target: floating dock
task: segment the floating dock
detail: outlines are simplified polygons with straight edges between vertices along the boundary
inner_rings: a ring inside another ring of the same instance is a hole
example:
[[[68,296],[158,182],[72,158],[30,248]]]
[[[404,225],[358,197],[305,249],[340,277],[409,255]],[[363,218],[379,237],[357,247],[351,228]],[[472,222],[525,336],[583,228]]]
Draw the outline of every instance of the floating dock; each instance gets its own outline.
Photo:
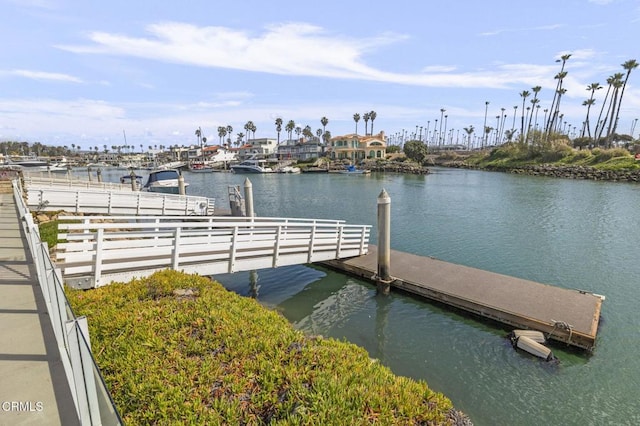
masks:
[[[603,297],[589,292],[562,288],[446,262],[432,258],[391,250],[390,271],[392,278],[391,287],[517,328],[542,331],[550,339],[592,352],[594,348],[600,316]],[[365,279],[374,280],[377,272],[377,246],[369,245],[368,255],[346,259],[321,262],[327,266]]]

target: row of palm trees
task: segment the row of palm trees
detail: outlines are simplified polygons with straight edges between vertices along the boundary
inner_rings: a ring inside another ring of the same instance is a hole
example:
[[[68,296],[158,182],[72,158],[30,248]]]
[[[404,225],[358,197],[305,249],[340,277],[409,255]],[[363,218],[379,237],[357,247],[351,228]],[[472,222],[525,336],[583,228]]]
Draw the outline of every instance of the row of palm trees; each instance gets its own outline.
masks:
[[[595,127],[592,122],[591,111],[596,104],[595,93],[603,88],[598,82],[590,83],[586,88],[590,97],[581,104],[586,107],[586,116],[576,135],[576,126],[568,125],[561,110],[561,102],[568,89],[562,86],[568,73],[566,65],[572,54],[564,54],[556,62],[561,63],[560,70],[554,77],[556,85],[550,107],[542,110],[544,116],[541,127],[538,129],[538,119],[541,107],[539,95],[543,87],[537,86],[519,93],[522,100],[519,122],[516,126],[518,105],[513,106],[513,117],[510,129],[506,127],[507,116],[505,108],[500,108],[500,114],[496,116],[496,127],[487,125],[489,101],[485,101],[485,112],[480,143],[481,147],[489,146],[489,137],[493,134],[497,143],[518,139],[529,144],[535,137],[548,141],[552,134],[564,134],[569,136],[572,126],[574,131],[572,136],[581,138],[587,144],[599,144],[611,147],[614,140],[618,138],[617,130],[623,97],[631,72],[640,65],[634,58],[621,64],[625,72],[616,73],[607,78],[607,90],[601,105]],[[440,127],[438,131],[438,120],[436,119],[431,142],[441,145],[447,133],[446,126],[447,116],[441,108]],[[467,135],[467,145],[470,146],[475,127],[471,125],[463,128]],[[422,141],[422,126],[419,133],[416,125],[416,133],[411,136]],[[425,140],[430,142],[429,121],[425,133]],[[404,141],[405,130],[395,137],[400,141]],[[441,131],[444,122],[445,132]],[[531,104],[527,107],[527,98]]]
[[[296,125],[295,120],[290,120],[285,124],[283,119],[279,117],[275,119],[275,128],[277,135],[277,145],[280,145],[281,134],[283,130],[287,133],[288,140],[292,140],[294,132],[298,140],[302,137],[309,139],[316,138],[326,144],[331,140],[331,133],[326,128],[329,122],[328,118],[324,116],[319,120],[322,128],[318,128],[314,133],[310,125],[306,125],[303,127]],[[235,140],[232,140],[233,127],[230,125],[217,127],[221,145],[231,146],[234,145],[239,146],[244,143],[245,135],[248,139],[255,139],[255,134],[258,128],[253,121],[247,121],[243,128],[247,134],[241,132],[237,133]],[[373,124],[378,115],[374,110],[361,115],[365,122],[365,135],[373,134]],[[202,131],[199,127],[195,133],[198,138],[199,143],[207,141],[202,135]],[[360,114],[356,113],[353,116],[356,126],[355,132],[358,133],[358,123],[361,118]],[[371,126],[368,125],[370,120]]]

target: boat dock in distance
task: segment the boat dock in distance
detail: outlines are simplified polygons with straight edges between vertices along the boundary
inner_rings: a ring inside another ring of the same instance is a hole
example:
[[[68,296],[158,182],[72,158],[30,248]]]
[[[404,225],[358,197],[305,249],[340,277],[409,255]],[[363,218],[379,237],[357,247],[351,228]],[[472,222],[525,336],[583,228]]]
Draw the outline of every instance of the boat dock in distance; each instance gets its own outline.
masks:
[[[391,287],[463,310],[517,328],[542,331],[550,339],[592,352],[594,348],[603,297],[589,292],[562,288],[446,262],[432,258],[391,250],[390,263]],[[378,255],[376,246],[370,245],[367,255],[346,259],[326,261],[323,265],[363,278],[375,280]]]

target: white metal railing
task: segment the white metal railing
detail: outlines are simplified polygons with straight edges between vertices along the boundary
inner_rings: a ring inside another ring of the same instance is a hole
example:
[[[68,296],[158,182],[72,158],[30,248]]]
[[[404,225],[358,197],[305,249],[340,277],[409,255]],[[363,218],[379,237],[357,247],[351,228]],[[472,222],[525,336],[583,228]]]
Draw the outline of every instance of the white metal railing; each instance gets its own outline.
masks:
[[[60,232],[56,255],[58,264],[68,285],[85,288],[98,287],[113,281],[124,281],[148,275],[158,270],[170,268],[187,272],[208,275],[316,262],[367,254],[371,225],[349,225],[339,220],[239,217],[202,218],[191,216],[155,217],[99,216],[86,217],[60,216]]]
[[[26,182],[27,192],[27,203],[30,208],[39,211],[63,211],[75,213],[149,215],[155,214],[162,215],[213,215],[215,203],[214,199],[205,197],[134,191],[109,190],[105,189],[51,186],[42,183]]]
[[[107,190],[132,191],[132,187],[131,184],[127,184],[108,182],[104,182],[88,180],[64,174],[57,174],[35,173],[24,173],[23,180],[26,186],[42,186],[70,188],[100,189]]]
[[[12,180],[13,190],[20,219],[35,266],[38,281],[42,291],[57,343],[78,416],[82,425],[119,425],[123,423],[116,409],[91,352],[86,317],[75,317],[64,291],[61,271],[55,265],[49,256],[47,243],[41,242],[38,228],[33,219],[24,201],[22,191],[18,180]]]

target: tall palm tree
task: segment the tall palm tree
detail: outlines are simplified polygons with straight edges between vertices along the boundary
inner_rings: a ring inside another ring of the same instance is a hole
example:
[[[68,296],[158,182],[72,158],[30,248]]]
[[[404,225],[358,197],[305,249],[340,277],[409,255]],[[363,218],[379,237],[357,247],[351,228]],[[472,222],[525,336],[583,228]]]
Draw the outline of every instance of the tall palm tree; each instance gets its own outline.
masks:
[[[612,84],[613,84],[613,94],[610,109],[611,113],[607,131],[606,139],[607,147],[610,148],[612,143],[612,141],[615,125],[615,115],[617,102],[618,98],[618,94],[621,88],[624,84],[622,79],[623,75],[621,74],[616,74],[619,78],[615,79]]]
[[[226,136],[227,132],[226,127],[222,126],[218,126],[217,131],[218,129],[218,134],[220,141],[220,145],[222,145],[224,136]]]
[[[275,120],[275,124],[277,133],[277,146],[279,146],[280,142],[280,134],[282,130],[282,128],[283,120],[279,117]]]
[[[556,60],[556,62],[562,62],[561,70],[554,78],[558,80],[551,105],[549,119],[547,123],[545,123],[545,133],[548,135],[552,128],[553,128],[554,122],[557,117],[557,112],[559,109],[556,104],[557,97],[562,86],[562,81],[566,74],[564,70],[566,62],[571,56],[571,54],[562,55],[560,59]]]
[[[251,130],[253,124],[252,121],[247,121],[243,127],[246,133],[247,137],[247,142],[248,142]]]
[[[470,127],[465,127],[464,130],[467,134],[467,149],[470,149],[471,147],[471,136],[474,131],[475,130],[473,125],[468,126]]]
[[[288,137],[290,141],[292,138],[292,133],[296,127],[295,122],[292,120],[290,120],[285,127],[285,129],[288,133]]]
[[[302,128],[300,126],[296,126],[295,128],[295,132],[297,136],[298,139],[300,139],[300,135],[302,132]]]
[[[363,115],[363,119],[365,123],[365,137],[368,133],[368,122],[370,118],[370,114],[368,113],[364,113]]]
[[[373,126],[374,122],[377,117],[377,113],[373,110],[369,112],[369,117],[371,121],[371,130],[370,134],[373,135]]]
[[[231,125],[227,125],[226,128],[227,133],[228,137],[227,140],[229,148],[232,144],[231,138],[232,136],[233,128]]]
[[[608,85],[607,92],[605,95],[605,99],[601,108],[600,114],[598,120],[597,134],[596,139],[597,137],[598,142],[602,136],[604,129],[607,124],[613,108],[614,103],[613,99],[615,93],[620,86],[620,82],[624,75],[625,74],[619,73],[615,73],[615,74],[607,78],[607,83]],[[606,108],[606,112],[603,119],[602,117],[602,113]],[[609,100],[607,103],[607,98]],[[606,136],[608,137],[608,133]]]
[[[525,142],[526,144],[526,136],[524,123],[525,121],[525,104],[526,98],[530,95],[530,91],[524,90],[519,94],[522,98],[522,103],[521,124],[521,135],[524,143]]]
[[[613,125],[613,129],[612,134],[616,132],[618,121],[619,113],[621,106],[622,100],[628,79],[632,70],[638,67],[638,62],[634,59],[629,60],[622,64],[622,67],[627,71],[622,87],[616,110],[615,119]]]
[[[357,137],[358,129],[357,131],[358,125],[358,123],[361,117],[360,118],[360,114],[356,113],[353,116],[353,118],[355,122],[356,126],[355,127],[355,133]]]
[[[587,134],[590,140],[591,139],[590,120],[589,116],[590,112],[590,108],[596,103],[594,98],[596,89],[597,90],[603,89],[599,82],[592,82],[586,89],[590,91],[590,98],[582,104],[587,106],[587,112],[585,121]],[[582,137],[584,137],[584,129],[583,127]]]
[[[539,102],[538,95],[542,88],[541,86],[536,86],[532,88],[532,92],[534,93],[533,99],[530,101],[532,105],[529,116],[528,120],[527,129],[527,133],[528,135],[531,128],[531,127],[534,109]]]
[[[329,120],[328,118],[323,116],[320,121],[322,125],[322,132],[324,133],[326,129],[326,125],[328,124]]]

